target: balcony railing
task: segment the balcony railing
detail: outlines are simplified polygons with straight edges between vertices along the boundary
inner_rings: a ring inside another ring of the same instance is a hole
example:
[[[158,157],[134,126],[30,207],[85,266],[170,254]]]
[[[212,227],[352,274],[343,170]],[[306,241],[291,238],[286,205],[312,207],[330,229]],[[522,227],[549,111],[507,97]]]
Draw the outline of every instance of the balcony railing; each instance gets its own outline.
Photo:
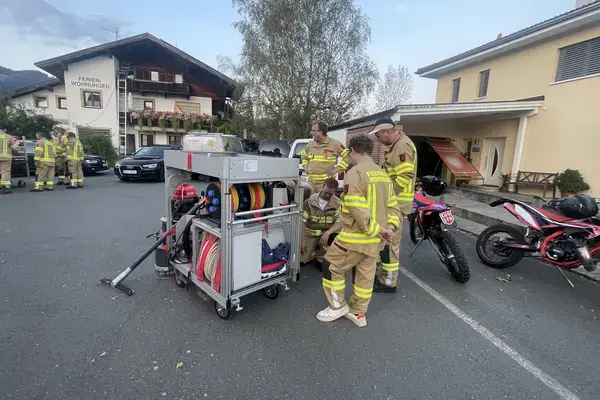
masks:
[[[163,113],[166,114],[156,119],[156,114],[164,114],[154,112],[146,115],[142,112],[131,111],[128,116],[130,124],[140,131],[177,132],[186,132],[198,130],[213,130],[215,119],[208,116],[199,118],[185,118],[186,114],[180,114],[175,118],[175,113]]]
[[[191,92],[190,85],[177,83],[168,83],[154,82],[144,81],[133,79],[128,79],[127,81],[128,89],[131,91],[135,91],[152,93],[167,94],[185,96],[189,96]]]

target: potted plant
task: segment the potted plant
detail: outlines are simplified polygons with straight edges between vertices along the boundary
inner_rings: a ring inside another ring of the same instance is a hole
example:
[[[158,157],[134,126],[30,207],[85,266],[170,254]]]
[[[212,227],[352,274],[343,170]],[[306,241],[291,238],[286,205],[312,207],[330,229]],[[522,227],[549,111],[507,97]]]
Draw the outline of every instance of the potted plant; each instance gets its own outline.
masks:
[[[563,197],[567,197],[571,195],[589,190],[590,186],[585,182],[583,176],[578,170],[567,169],[559,174],[557,181],[557,185]]]
[[[508,189],[510,181],[510,174],[503,174],[501,175],[502,183],[499,188],[499,191],[502,192],[508,192]]]

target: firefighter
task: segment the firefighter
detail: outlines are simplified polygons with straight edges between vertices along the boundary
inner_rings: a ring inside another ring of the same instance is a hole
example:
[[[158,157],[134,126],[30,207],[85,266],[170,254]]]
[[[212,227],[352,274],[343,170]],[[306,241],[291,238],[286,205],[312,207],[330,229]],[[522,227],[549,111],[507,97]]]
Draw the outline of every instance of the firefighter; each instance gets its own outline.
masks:
[[[53,143],[46,139],[43,133],[39,132],[35,134],[37,141],[35,145],[35,150],[34,159],[36,166],[36,170],[37,176],[35,182],[35,187],[29,191],[31,192],[41,192],[45,190],[50,191],[54,190],[55,160],[55,153]]]
[[[74,132],[68,132],[67,137],[66,156],[70,178],[70,183],[72,183],[65,188],[70,189],[83,188],[83,172],[81,163],[84,158],[84,154],[82,144],[76,137]]]
[[[387,293],[396,293],[396,287],[399,267],[402,223],[404,217],[410,214],[414,195],[414,188],[416,177],[417,151],[411,139],[403,132],[401,126],[396,126],[390,118],[384,118],[377,121],[374,128],[369,134],[374,134],[379,142],[386,146],[382,167],[392,181],[401,214],[399,229],[395,231],[391,241],[383,250],[380,256],[381,262],[378,268],[378,278],[374,283],[374,292]]]
[[[6,133],[4,126],[0,126],[0,194],[8,194],[12,193],[11,189],[11,179],[12,157],[12,150],[18,147],[18,142],[11,136]]]
[[[301,263],[305,264],[316,258],[317,268],[321,269],[323,258],[329,239],[333,233],[339,232],[342,226],[339,220],[339,211],[340,200],[335,194],[339,185],[336,179],[328,178],[324,183],[323,190],[310,196],[303,204],[303,230],[301,252]]]
[[[323,289],[330,305],[317,314],[317,319],[324,322],[329,322],[344,316],[360,327],[366,326],[366,313],[372,294],[379,253],[383,248],[385,243],[400,226],[399,218],[400,214],[390,178],[371,158],[374,143],[367,135],[356,135],[349,140],[350,156],[355,166],[346,173],[344,184],[344,193],[341,199],[341,213],[340,217],[343,227],[326,254],[323,266]],[[353,294],[349,301],[345,302],[345,273],[355,266],[355,273],[353,281]]]
[[[311,133],[314,139],[307,144],[300,154],[301,158],[301,164],[307,173],[308,181],[312,194],[318,193],[322,190],[324,181],[329,177],[333,177],[339,173],[344,171],[348,168],[349,158],[349,152],[342,143],[335,139],[328,137],[327,133],[328,129],[326,123],[319,122],[312,125]],[[337,158],[342,158],[339,162]]]
[[[55,167],[56,173],[58,177],[57,185],[64,185],[67,172],[67,164],[65,154],[67,142],[67,138],[62,131],[58,131],[58,133],[53,138],[53,143],[55,151]]]

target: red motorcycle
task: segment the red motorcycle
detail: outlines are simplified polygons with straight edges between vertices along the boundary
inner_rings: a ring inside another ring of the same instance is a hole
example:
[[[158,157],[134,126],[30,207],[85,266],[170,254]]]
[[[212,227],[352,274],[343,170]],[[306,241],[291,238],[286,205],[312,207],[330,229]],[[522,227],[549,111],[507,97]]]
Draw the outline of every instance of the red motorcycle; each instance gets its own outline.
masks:
[[[417,190],[414,196],[412,213],[407,216],[409,223],[409,230],[411,241],[417,245],[410,254],[410,258],[422,242],[427,241],[431,244],[439,259],[446,267],[455,280],[460,283],[467,283],[470,278],[470,270],[467,260],[458,243],[446,227],[456,225],[450,206],[425,196],[425,192],[433,197],[443,195],[447,185],[444,181],[434,176],[425,176],[417,181]]]
[[[506,210],[516,217],[518,221],[526,227],[524,231],[508,224],[497,224],[489,227],[479,235],[476,246],[477,254],[483,263],[493,268],[502,269],[515,265],[526,255],[538,258],[558,269],[572,287],[575,287],[561,269],[573,269],[582,266],[588,271],[595,271],[597,259],[600,255],[600,221],[597,217],[598,207],[594,198],[583,195],[576,195],[561,199],[554,199],[540,208],[517,200],[503,198],[490,203],[493,208],[502,204]]]

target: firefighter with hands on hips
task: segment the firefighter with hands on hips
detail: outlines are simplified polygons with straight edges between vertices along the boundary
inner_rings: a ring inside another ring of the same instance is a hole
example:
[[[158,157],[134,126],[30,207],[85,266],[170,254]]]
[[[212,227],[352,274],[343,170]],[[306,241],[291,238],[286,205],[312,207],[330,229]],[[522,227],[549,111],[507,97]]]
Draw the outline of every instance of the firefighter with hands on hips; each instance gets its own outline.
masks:
[[[34,192],[50,191],[54,190],[55,160],[55,152],[53,143],[46,138],[43,133],[39,132],[35,134],[37,139],[34,150],[34,160],[36,168],[36,174],[37,174],[34,188],[29,191]]]
[[[402,224],[403,218],[411,213],[416,177],[417,151],[411,139],[403,132],[401,126],[396,126],[390,118],[384,118],[377,121],[374,128],[368,134],[374,134],[379,142],[386,146],[382,168],[388,175],[393,183],[394,193],[398,202],[401,214],[399,227],[394,233],[390,242],[383,250],[380,256],[381,262],[378,268],[379,276],[374,283],[374,292],[389,293],[396,293],[396,287],[399,267]]]
[[[0,195],[12,193],[11,189],[11,178],[13,150],[18,147],[18,142],[12,136],[7,134],[3,124],[0,128]]]
[[[55,152],[55,171],[58,177],[57,185],[64,185],[67,172],[68,172],[67,167],[66,155],[65,155],[67,143],[67,138],[63,131],[58,131],[56,135],[53,138],[52,142],[54,146]]]
[[[83,187],[83,172],[81,163],[84,157],[83,147],[81,143],[76,137],[74,132],[68,132],[67,136],[66,155],[67,162],[70,179],[71,184],[66,187],[68,189],[75,189]]]
[[[341,207],[340,220],[344,226],[333,242],[326,254],[323,266],[323,289],[330,305],[317,314],[317,319],[323,322],[330,322],[344,316],[360,327],[366,326],[366,313],[371,299],[377,266],[378,257],[385,244],[400,227],[400,213],[390,177],[371,158],[374,142],[366,135],[358,135],[351,138],[348,143],[351,158],[354,165],[345,175],[344,190],[340,203]],[[345,273],[354,267],[353,294],[347,303],[345,299]]]
[[[338,188],[338,181],[334,178],[328,178],[324,183],[323,189],[318,193],[313,194],[304,201],[302,218],[303,224],[303,229],[301,249],[301,263],[305,264],[315,259],[317,268],[321,269],[323,258],[327,248],[329,240],[332,234],[340,231],[342,226],[339,220],[340,206],[340,200],[335,194]]]
[[[349,151],[341,142],[335,139],[331,138],[327,135],[328,129],[326,124],[322,122],[318,122],[312,125],[311,134],[313,138],[300,153],[301,163],[307,175],[309,185],[311,190],[311,194],[319,193],[322,189],[325,180],[338,174],[345,171],[348,167],[349,159]]]

